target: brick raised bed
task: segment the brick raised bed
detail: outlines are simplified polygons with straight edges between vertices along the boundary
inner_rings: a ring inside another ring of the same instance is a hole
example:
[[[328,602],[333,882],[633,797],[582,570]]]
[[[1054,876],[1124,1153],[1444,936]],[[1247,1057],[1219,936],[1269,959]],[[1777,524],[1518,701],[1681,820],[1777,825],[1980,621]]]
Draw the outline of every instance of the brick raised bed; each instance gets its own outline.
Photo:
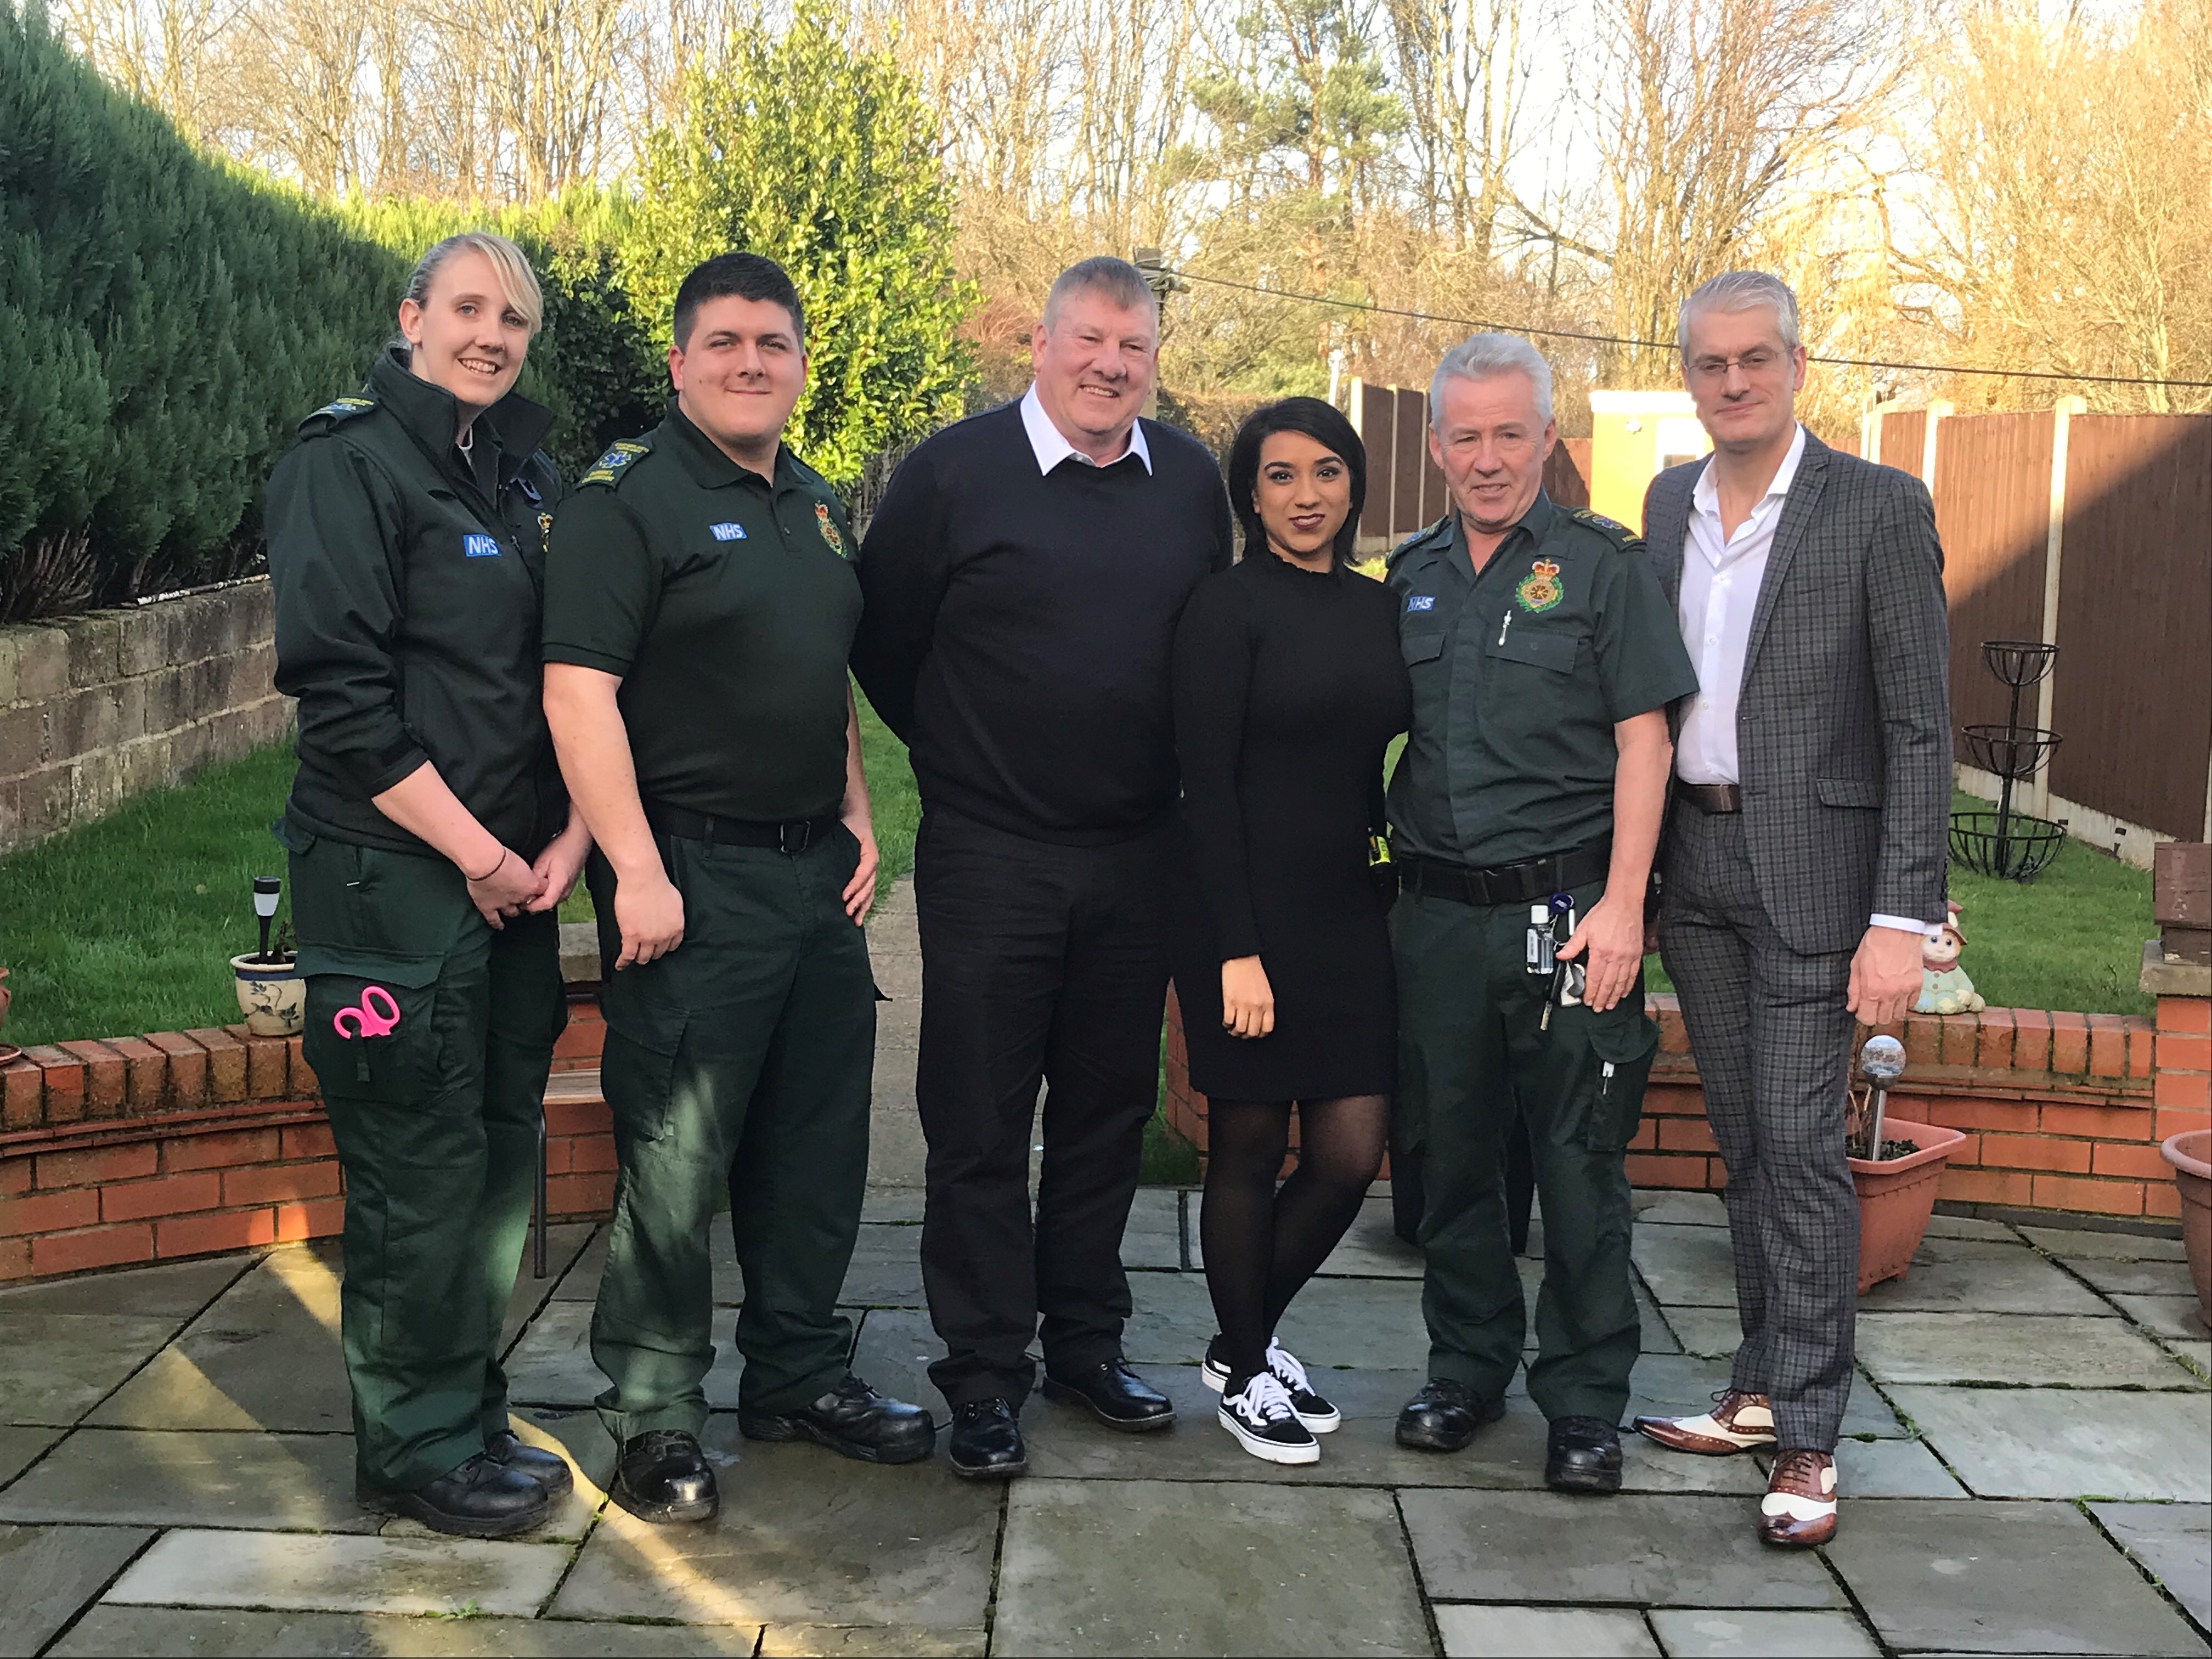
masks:
[[[1990,1008],[1977,1015],[1911,1016],[1895,1033],[1905,1042],[1910,1068],[1893,1096],[1894,1113],[1966,1132],[1944,1174],[1940,1198],[1955,1203],[2166,1219],[2178,1216],[2178,1192],[2159,1152],[2159,1141],[2182,1129],[2212,1127],[2212,1002],[2194,995],[2160,995],[2156,1018]],[[1655,994],[1649,1005],[1662,1030],[1662,1050],[1645,1101],[1645,1119],[1628,1157],[1629,1175],[1638,1187],[1718,1190],[1726,1176],[1705,1117],[1704,1097],[1675,997]],[[1170,1124],[1203,1150],[1206,1143],[1206,1098],[1189,1088],[1179,1011],[1170,1000],[1166,1112]]]

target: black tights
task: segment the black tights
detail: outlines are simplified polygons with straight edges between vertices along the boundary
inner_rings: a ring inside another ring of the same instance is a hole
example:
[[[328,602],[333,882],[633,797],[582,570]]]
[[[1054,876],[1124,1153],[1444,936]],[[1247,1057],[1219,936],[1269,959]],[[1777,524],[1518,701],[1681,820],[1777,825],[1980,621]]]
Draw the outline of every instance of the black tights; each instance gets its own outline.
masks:
[[[1278,1190],[1275,1182],[1287,1150],[1291,1103],[1212,1099],[1208,1108],[1209,1153],[1200,1230],[1208,1285],[1224,1340],[1221,1357],[1238,1382],[1262,1370],[1264,1352],[1286,1307],[1346,1232],[1381,1164],[1387,1137],[1387,1097],[1369,1094],[1298,1103],[1302,1143],[1297,1169]]]

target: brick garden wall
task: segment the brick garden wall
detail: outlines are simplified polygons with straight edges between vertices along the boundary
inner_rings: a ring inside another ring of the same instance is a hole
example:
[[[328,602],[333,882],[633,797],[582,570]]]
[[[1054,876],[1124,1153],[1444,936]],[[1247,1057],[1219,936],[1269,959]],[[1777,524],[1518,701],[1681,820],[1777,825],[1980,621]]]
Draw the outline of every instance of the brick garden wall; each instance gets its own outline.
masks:
[[[1895,1032],[1907,1046],[1908,1071],[1889,1098],[1893,1115],[1960,1129],[1966,1137],[1948,1160],[1939,1196],[1954,1203],[2046,1209],[2100,1216],[2163,1218],[2178,1216],[2178,1192],[2158,1143],[2180,1130],[2212,1127],[2212,1003],[2199,996],[2160,996],[2156,1018],[2002,1009],[1958,1016],[1912,1016]],[[1662,1045],[1645,1101],[1645,1117],[1627,1159],[1635,1186],[1718,1190],[1726,1176],[1705,1118],[1703,1093],[1675,997],[1654,994],[1648,1004],[1661,1029]],[[1165,1110],[1170,1124],[1203,1149],[1206,1141],[1205,1097],[1189,1088],[1179,1011],[1170,1000]]]
[[[291,723],[287,701],[273,690],[273,606],[265,579],[126,609],[95,612],[46,623],[0,627],[0,854],[104,814],[130,793],[185,779],[210,762],[234,757],[280,737]]]

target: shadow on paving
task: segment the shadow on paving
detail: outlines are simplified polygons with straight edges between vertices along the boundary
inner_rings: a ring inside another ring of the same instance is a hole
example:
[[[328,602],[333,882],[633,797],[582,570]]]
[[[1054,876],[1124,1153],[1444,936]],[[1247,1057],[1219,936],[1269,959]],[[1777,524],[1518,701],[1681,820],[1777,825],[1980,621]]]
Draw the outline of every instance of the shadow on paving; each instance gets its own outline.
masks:
[[[1516,1379],[1505,1417],[1454,1457],[1399,1449],[1392,1423],[1426,1369],[1417,1256],[1396,1241],[1377,1197],[1283,1327],[1346,1418],[1310,1468],[1261,1464],[1218,1428],[1196,1364],[1212,1331],[1192,1193],[1141,1193],[1124,1244],[1135,1304],[1126,1346],[1178,1407],[1174,1431],[1127,1437],[1038,1397],[1024,1412],[1033,1474],[1008,1488],[957,1482],[939,1461],[889,1470],[738,1435],[732,1327],[744,1293],[724,1233],[714,1244],[718,1344],[707,1441],[725,1487],[721,1516],[702,1528],[651,1528],[604,1502],[614,1450],[598,1422],[588,1326],[604,1248],[590,1227],[556,1228],[550,1276],[521,1278],[507,1323],[518,1427],[577,1464],[579,1488],[545,1529],[508,1543],[460,1541],[362,1512],[352,1500],[349,1415],[337,1346],[338,1250],[330,1243],[0,1291],[0,1653],[485,1654],[1751,1653],[2203,1653],[2212,1595],[2212,1408],[2170,1241],[1938,1219],[1911,1276],[1864,1298],[1862,1358],[1838,1460],[1846,1504],[1838,1542],[1814,1554],[1763,1550],[1752,1532],[1762,1460],[1681,1458],[1630,1436],[1623,1496],[1570,1500],[1542,1488],[1545,1425]],[[1708,1194],[1644,1198],[1635,1251],[1646,1338],[1627,1413],[1694,1408],[1725,1383],[1735,1328],[1724,1219]],[[844,1292],[858,1370],[884,1390],[942,1409],[926,1377],[939,1347],[921,1294],[915,1193],[875,1193]]]

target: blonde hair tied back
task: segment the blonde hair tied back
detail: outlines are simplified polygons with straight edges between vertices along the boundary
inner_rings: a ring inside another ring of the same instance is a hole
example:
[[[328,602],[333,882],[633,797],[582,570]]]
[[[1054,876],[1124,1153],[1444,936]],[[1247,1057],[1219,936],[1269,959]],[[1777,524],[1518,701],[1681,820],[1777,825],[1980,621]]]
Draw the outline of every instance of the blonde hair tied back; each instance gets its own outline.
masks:
[[[437,271],[448,258],[465,249],[483,254],[489,261],[506,301],[522,317],[532,336],[540,331],[544,318],[544,301],[539,282],[523,252],[509,239],[490,232],[471,231],[447,237],[426,250],[411,274],[403,297],[424,305]]]

